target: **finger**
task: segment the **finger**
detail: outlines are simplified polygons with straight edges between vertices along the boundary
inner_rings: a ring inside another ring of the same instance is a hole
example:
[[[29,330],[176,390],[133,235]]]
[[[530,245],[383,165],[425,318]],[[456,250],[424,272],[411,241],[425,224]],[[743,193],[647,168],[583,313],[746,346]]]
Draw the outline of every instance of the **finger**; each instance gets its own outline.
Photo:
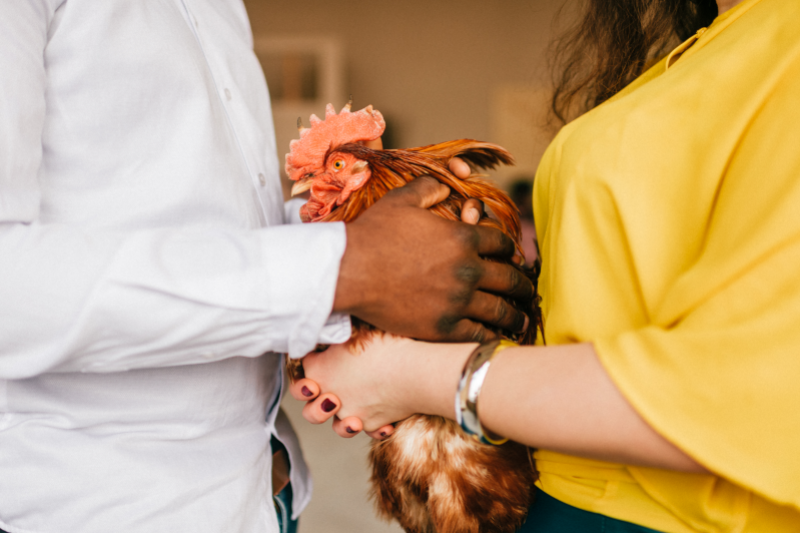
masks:
[[[434,179],[428,176],[424,176],[415,179],[402,187],[393,190],[386,194],[385,198],[426,209],[446,199],[450,193],[450,189],[446,186]]]
[[[451,171],[459,178],[464,179],[468,178],[472,172],[470,166],[464,160],[457,157],[453,157],[449,162],[449,167]]]
[[[496,339],[498,335],[479,322],[465,318],[456,322],[443,336],[442,341],[449,342],[476,342],[481,343]]]
[[[363,428],[363,424],[359,418],[355,417],[347,417],[343,419],[339,419],[338,416],[335,417],[332,425],[333,429],[340,437],[347,438],[351,438],[358,434]]]
[[[313,400],[319,394],[320,390],[319,386],[312,379],[304,378],[290,384],[289,389],[290,393],[296,400],[305,401]]]
[[[392,435],[394,431],[394,425],[386,425],[374,431],[370,432],[366,432],[367,435],[374,439],[378,440],[382,440]]]
[[[477,233],[478,239],[478,253],[483,256],[488,256],[510,260],[513,256],[516,250],[513,240],[499,230],[494,228],[483,226],[475,226],[474,229]]]
[[[306,403],[302,412],[304,418],[312,424],[320,424],[325,422],[337,413],[341,405],[341,401],[334,395],[326,392],[314,400]]]
[[[532,281],[518,269],[510,265],[484,260],[481,265],[481,276],[477,283],[477,287],[482,290],[501,294],[521,302],[529,302],[534,296],[534,289]]]
[[[461,218],[462,222],[472,225],[476,225],[483,215],[484,213],[484,206],[483,202],[477,199],[473,198],[469,199],[463,204],[461,212]]]
[[[506,330],[506,331],[517,332],[525,331],[529,323],[528,317],[522,312],[518,310],[502,298],[495,295],[480,291],[477,291],[474,295],[466,310],[466,315],[474,320]]]
[[[378,137],[377,139],[364,141],[364,146],[373,150],[382,150],[383,148],[382,138]]]

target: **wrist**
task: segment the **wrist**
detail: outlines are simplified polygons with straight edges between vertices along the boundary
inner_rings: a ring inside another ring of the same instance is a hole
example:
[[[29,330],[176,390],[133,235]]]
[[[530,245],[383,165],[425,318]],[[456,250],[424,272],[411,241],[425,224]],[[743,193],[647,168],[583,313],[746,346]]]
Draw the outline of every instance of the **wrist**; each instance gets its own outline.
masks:
[[[363,300],[363,284],[359,283],[359,274],[362,270],[359,254],[360,244],[360,233],[353,223],[344,223],[346,244],[340,261],[338,276],[334,295],[333,312],[355,314],[359,306],[359,302]]]
[[[484,343],[475,348],[466,361],[459,381],[455,398],[455,419],[465,433],[477,441],[487,444],[500,445],[505,443],[508,439],[486,431],[482,425],[479,416],[478,404],[484,381],[491,366],[492,361],[497,354],[505,349],[519,346],[512,341],[499,339]]]
[[[477,343],[432,343],[420,342],[420,349],[416,352],[422,363],[415,367],[422,370],[414,378],[414,412],[431,415],[440,416],[453,420],[455,416],[453,405],[453,395],[456,390],[465,362],[478,345]]]

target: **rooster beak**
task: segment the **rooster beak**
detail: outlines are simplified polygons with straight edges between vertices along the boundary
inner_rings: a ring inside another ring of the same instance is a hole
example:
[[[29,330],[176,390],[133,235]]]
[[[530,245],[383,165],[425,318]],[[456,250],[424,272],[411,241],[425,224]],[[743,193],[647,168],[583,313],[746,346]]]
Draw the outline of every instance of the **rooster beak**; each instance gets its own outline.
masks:
[[[313,177],[307,177],[297,181],[293,186],[291,190],[291,196],[293,197],[303,193],[310,189],[312,185]]]

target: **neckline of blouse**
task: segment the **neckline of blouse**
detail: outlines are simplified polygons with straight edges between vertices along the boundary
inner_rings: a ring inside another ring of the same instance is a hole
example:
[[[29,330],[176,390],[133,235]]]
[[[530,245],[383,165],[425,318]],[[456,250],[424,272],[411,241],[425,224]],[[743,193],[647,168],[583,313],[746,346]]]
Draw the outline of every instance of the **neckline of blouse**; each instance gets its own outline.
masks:
[[[701,28],[694,34],[668,54],[665,64],[665,70],[670,69],[680,58],[693,54],[725,29],[761,0],[745,0],[716,18],[712,22],[708,27]]]

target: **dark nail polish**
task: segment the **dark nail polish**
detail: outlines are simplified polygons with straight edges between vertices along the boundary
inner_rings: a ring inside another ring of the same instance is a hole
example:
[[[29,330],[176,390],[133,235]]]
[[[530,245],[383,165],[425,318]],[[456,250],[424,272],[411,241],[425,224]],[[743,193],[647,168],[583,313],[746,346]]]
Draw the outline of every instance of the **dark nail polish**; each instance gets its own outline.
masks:
[[[301,390],[301,392],[304,396],[309,397],[313,395],[312,391],[306,386],[303,386]]]
[[[346,432],[349,434],[354,434],[357,432],[350,427],[348,425],[346,428]]]
[[[384,438],[388,435],[387,434],[385,431],[382,431],[380,434],[381,437]]]
[[[326,398],[322,403],[321,406],[322,410],[327,413],[330,412],[336,408],[336,404],[330,400]]]

